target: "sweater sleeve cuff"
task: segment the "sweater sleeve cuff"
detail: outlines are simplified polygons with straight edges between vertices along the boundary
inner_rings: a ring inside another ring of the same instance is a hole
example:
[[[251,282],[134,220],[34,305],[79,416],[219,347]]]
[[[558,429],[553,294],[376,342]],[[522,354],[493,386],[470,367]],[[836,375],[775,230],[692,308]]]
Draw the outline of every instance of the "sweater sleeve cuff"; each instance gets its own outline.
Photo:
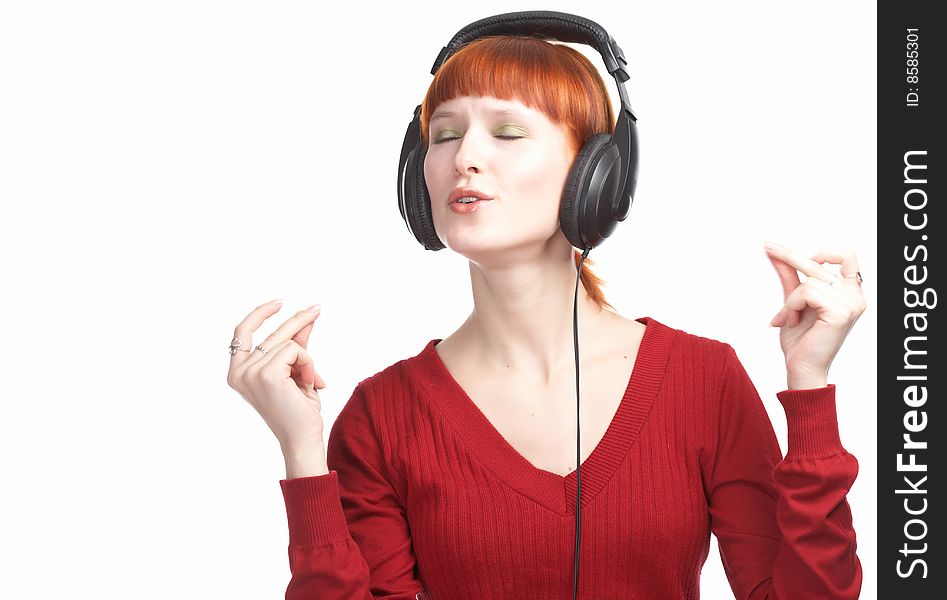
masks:
[[[825,387],[806,389],[783,390],[776,395],[783,406],[787,421],[787,447],[786,458],[800,459],[825,457],[844,450],[840,441],[836,409],[836,391],[835,384],[829,384]]]
[[[331,469],[329,474],[280,480],[280,484],[286,508],[289,531],[289,545],[299,547],[320,547],[346,538],[350,536],[341,503],[337,471]]]

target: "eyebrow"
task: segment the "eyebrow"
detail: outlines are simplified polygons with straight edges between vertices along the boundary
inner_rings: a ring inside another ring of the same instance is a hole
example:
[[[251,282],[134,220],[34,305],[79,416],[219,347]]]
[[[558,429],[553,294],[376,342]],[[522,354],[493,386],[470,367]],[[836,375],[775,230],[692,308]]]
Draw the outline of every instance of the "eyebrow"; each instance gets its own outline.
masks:
[[[524,115],[521,111],[514,109],[493,109],[495,110],[485,111],[493,115],[506,117],[511,116],[518,116],[522,117]],[[446,111],[438,110],[431,116],[430,123],[437,119],[451,117],[456,117],[457,113],[453,111]]]

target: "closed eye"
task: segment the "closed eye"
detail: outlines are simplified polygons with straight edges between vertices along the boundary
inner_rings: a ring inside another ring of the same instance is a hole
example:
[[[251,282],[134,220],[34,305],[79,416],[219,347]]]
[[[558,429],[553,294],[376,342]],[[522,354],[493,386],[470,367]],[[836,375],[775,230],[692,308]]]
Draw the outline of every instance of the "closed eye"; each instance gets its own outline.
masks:
[[[515,136],[501,135],[495,137],[509,141],[520,139],[526,136]],[[443,137],[433,142],[434,144],[438,144],[453,140],[460,139],[459,137]]]

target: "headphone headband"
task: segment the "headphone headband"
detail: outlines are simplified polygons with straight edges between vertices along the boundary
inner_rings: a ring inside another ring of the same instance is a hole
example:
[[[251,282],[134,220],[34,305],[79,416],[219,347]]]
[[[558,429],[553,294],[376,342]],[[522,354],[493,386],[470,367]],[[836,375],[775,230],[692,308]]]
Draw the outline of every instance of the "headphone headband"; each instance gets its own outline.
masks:
[[[542,36],[564,42],[585,44],[594,47],[601,55],[610,74],[618,73],[617,77],[623,82],[629,79],[625,66],[627,65],[623,51],[609,34],[598,24],[581,16],[553,11],[520,11],[487,17],[474,22],[459,30],[448,44],[441,51],[430,72],[434,75],[442,63],[461,46],[477,38],[492,35],[507,35]]]
[[[596,49],[605,63],[607,71],[615,78],[623,110],[627,110],[633,120],[637,120],[628,98],[627,92],[623,84],[630,77],[626,69],[627,63],[623,51],[614,39],[597,23],[581,16],[555,11],[520,11],[486,17],[463,27],[440,52],[431,69],[431,73],[435,74],[442,64],[462,46],[480,37],[492,35],[519,35],[549,39],[563,42],[584,44]]]

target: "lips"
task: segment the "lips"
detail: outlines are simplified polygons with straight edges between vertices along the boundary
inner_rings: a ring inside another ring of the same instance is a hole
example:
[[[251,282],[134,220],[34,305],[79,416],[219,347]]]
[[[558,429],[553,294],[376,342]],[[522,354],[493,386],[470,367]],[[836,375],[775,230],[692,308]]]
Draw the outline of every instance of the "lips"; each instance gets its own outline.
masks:
[[[484,200],[491,200],[492,197],[480,191],[473,187],[465,186],[467,187],[459,187],[454,189],[449,196],[448,203],[451,204],[463,197],[475,197]]]

